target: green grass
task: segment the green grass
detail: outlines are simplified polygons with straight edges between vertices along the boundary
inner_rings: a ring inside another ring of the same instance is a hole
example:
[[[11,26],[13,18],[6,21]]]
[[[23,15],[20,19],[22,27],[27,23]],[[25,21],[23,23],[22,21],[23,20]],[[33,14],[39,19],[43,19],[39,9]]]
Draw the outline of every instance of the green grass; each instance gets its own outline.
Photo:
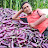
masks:
[[[38,8],[44,9],[42,8],[48,8],[48,0],[2,0],[4,1],[0,0],[1,4],[0,2],[0,7],[13,9],[14,10],[20,10],[21,6],[22,3],[26,1],[28,1],[31,5],[33,9],[34,10]]]

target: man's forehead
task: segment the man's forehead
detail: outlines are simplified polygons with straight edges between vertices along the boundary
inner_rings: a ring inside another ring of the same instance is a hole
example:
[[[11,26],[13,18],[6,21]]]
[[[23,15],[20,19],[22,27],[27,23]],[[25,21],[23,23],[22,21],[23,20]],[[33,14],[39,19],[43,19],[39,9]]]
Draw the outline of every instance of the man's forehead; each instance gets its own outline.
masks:
[[[22,6],[25,7],[31,5],[28,3],[26,3]]]

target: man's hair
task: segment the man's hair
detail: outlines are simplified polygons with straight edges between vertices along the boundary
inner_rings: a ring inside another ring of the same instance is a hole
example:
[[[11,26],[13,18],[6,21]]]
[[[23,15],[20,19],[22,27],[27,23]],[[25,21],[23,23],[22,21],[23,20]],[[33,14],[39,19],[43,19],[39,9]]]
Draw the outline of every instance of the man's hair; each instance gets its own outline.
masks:
[[[24,8],[22,6],[26,3],[30,4],[28,3],[30,2],[23,2],[21,5],[22,10]]]

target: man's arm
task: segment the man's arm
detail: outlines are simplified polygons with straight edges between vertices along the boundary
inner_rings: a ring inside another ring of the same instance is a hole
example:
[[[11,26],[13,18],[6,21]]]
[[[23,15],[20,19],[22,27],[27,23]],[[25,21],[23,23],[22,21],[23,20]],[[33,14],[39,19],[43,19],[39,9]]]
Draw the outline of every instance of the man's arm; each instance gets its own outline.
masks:
[[[43,15],[35,22],[34,23],[35,26],[41,23],[46,19],[45,15]]]
[[[36,22],[33,23],[36,25],[37,25],[43,22],[46,18],[45,16],[47,15],[41,11],[43,10],[39,9],[37,9],[38,13],[39,13],[40,17]]]
[[[20,18],[18,17],[23,11],[23,9],[22,9],[18,11],[18,13],[13,16],[12,19],[16,20],[20,20]]]
[[[38,20],[33,23],[30,23],[28,24],[31,28],[36,26],[37,25],[41,23],[46,19],[45,15],[42,15]]]
[[[18,17],[16,18],[13,19],[12,17],[13,20],[22,20]]]
[[[41,10],[38,10],[38,12],[41,16],[38,20],[33,23],[28,24],[31,26],[29,27],[34,27],[39,24],[43,22],[46,18],[46,13],[45,15],[42,11],[41,13]]]

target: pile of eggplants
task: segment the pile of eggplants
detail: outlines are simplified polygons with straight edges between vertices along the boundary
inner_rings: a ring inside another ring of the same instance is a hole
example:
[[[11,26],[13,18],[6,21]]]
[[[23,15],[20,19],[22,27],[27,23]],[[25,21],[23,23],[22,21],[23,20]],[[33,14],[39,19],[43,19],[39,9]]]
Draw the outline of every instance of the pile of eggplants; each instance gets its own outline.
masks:
[[[46,36],[45,38],[44,34],[40,34],[37,30],[37,29],[30,28],[28,25],[28,23],[25,23],[19,20],[12,20],[12,16],[18,12],[19,11],[14,11],[13,9],[5,8],[7,9],[0,8],[0,48],[4,48],[3,47],[5,48],[6,47],[10,48],[8,47],[12,48],[11,46],[12,42],[12,37],[13,39],[13,48],[27,48],[27,47],[30,48],[48,48],[48,37]],[[24,13],[22,13],[18,16],[26,16],[26,14]]]

